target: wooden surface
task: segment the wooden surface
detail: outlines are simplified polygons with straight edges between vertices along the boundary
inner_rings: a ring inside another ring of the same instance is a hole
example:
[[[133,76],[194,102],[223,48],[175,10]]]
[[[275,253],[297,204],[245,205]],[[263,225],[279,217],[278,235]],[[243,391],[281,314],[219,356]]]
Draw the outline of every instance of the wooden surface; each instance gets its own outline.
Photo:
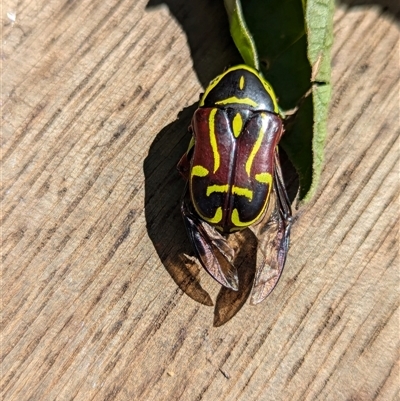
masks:
[[[289,256],[281,281],[268,299],[254,308],[221,289],[183,253],[189,253],[178,202],[184,185],[174,167],[188,143],[187,126],[203,85],[238,58],[228,38],[223,8],[217,1],[188,2],[178,0],[159,5],[157,1],[136,0],[29,1],[4,0],[2,12],[2,259],[1,393],[4,400],[377,400],[399,400],[399,276],[398,271],[399,167],[399,30],[397,17],[389,10],[383,14],[378,6],[339,8],[335,15],[335,43],[333,51],[333,96],[326,150],[326,163],[316,198],[297,213]]]

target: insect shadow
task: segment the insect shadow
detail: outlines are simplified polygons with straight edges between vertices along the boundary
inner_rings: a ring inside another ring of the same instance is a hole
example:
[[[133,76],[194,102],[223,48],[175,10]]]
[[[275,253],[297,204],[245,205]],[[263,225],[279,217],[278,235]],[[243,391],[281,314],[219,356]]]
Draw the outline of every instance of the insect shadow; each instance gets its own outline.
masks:
[[[148,233],[160,259],[168,272],[179,288],[194,300],[202,304],[210,306],[214,304],[209,294],[200,284],[200,265],[196,262],[191,244],[187,236],[180,209],[181,201],[185,183],[178,173],[176,166],[182,154],[186,151],[190,138],[187,128],[198,104],[186,108],[178,115],[178,119],[165,127],[159,132],[152,144],[144,163],[145,187],[145,214]],[[214,314],[214,325],[219,326],[231,319],[243,306],[250,293],[255,272],[257,239],[250,229],[246,229],[230,239],[233,248],[237,249],[235,264],[238,269],[240,287],[238,291],[233,291],[222,287],[216,299]]]

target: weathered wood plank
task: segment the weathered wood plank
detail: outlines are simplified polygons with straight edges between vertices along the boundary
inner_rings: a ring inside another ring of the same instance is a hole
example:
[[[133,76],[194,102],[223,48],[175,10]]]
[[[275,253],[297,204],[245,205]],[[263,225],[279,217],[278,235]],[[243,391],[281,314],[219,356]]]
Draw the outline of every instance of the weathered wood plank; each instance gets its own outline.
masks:
[[[179,213],[179,201],[183,185],[174,168],[188,141],[186,128],[202,87],[228,64],[238,60],[228,36],[221,3],[168,1],[166,6],[156,7],[157,1],[40,1],[3,1],[2,142],[2,258],[1,393],[4,400],[280,400],[394,400],[399,398],[398,368],[399,328],[398,226],[399,208],[399,102],[399,28],[392,14],[381,14],[379,7],[338,9],[335,16],[335,43],[333,51],[334,92],[330,116],[325,167],[317,196],[312,203],[298,212],[286,268],[276,291],[256,308],[244,303],[245,289],[237,300],[225,293],[183,253],[190,252]],[[219,327],[213,327],[213,319],[225,319],[238,313]]]

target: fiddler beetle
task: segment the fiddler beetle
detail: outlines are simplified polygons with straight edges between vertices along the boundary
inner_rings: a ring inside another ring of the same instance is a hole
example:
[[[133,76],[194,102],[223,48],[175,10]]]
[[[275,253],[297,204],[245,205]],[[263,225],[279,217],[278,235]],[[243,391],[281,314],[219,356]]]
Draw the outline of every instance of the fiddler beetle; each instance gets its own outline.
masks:
[[[262,301],[275,287],[283,270],[288,250],[291,222],[291,207],[284,184],[279,159],[278,144],[284,130],[275,94],[269,84],[258,71],[245,65],[239,65],[230,68],[210,82],[200,100],[199,105],[193,116],[189,130],[193,135],[188,149],[179,162],[178,169],[187,182],[181,206],[185,226],[196,255],[203,267],[222,285],[233,290],[239,289],[237,268],[233,265],[234,253],[227,243],[227,235],[251,226],[264,223],[263,234],[265,241],[260,240],[256,269],[251,298],[251,303],[255,304]]]

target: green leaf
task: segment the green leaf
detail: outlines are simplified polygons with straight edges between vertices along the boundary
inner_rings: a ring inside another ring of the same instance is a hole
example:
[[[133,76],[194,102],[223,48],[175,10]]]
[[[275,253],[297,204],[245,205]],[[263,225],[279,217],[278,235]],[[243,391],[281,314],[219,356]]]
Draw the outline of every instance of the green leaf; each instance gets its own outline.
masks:
[[[330,51],[332,43],[332,23],[334,7],[334,0],[259,0],[245,0],[241,6],[240,0],[224,0],[229,18],[232,36],[246,64],[253,66],[260,64],[260,70],[273,87],[277,95],[280,107],[284,110],[296,110],[295,115],[287,119],[286,130],[281,143],[298,172],[300,180],[299,200],[303,202],[309,201],[315,192],[323,165],[323,150],[326,134],[326,123],[331,89],[330,84]],[[255,56],[249,49],[256,49]]]
[[[224,0],[225,5],[228,15],[231,35],[242,57],[246,64],[258,70],[259,70],[259,63],[255,45],[252,36],[248,30],[243,15],[240,0]]]

